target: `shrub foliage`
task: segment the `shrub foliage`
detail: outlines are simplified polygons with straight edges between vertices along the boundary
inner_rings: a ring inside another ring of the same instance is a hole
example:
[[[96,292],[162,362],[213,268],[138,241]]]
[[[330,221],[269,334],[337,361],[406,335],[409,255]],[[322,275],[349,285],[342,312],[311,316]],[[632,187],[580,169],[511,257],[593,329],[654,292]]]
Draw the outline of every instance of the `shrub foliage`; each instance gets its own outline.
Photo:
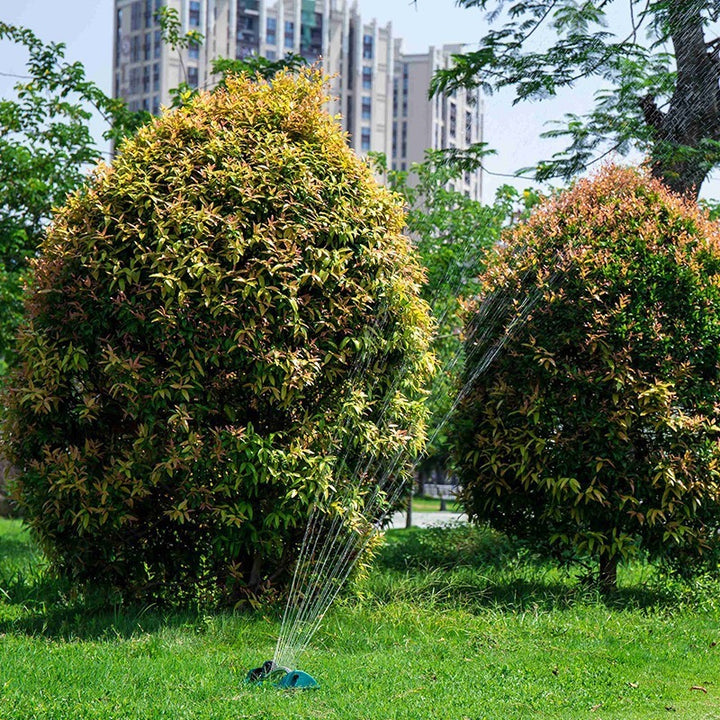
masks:
[[[469,388],[455,419],[457,455],[465,508],[473,518],[571,557],[599,557],[602,578],[612,585],[617,561],[642,551],[689,568],[699,559],[712,558],[720,540],[719,404],[720,338],[720,228],[689,202],[684,202],[639,170],[610,167],[540,207],[527,222],[514,229],[481,278],[483,292],[468,330],[468,358],[463,376]],[[504,349],[482,373],[489,349],[510,325],[525,300],[532,306],[526,322],[508,335]]]
[[[13,490],[22,511],[58,570],[81,583],[91,581],[132,596],[150,597],[208,588],[230,599],[281,585],[293,561],[312,505],[360,531],[360,498],[377,480],[385,458],[420,450],[425,418],[420,389],[432,370],[427,309],[417,296],[421,273],[402,230],[404,217],[396,199],[376,183],[367,167],[349,150],[335,121],[323,111],[323,78],[314,70],[295,77],[285,72],[268,81],[240,76],[227,80],[227,89],[199,96],[189,106],[161,117],[124,144],[112,166],[99,167],[90,182],[58,212],[44,242],[18,345],[20,360],[7,400],[6,444],[20,473]]]

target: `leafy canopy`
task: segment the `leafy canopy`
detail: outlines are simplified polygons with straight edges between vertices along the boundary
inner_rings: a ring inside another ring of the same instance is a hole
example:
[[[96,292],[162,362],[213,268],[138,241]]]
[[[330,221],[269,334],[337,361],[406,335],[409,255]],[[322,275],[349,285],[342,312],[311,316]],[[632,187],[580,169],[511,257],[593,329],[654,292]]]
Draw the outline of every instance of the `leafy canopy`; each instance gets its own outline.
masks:
[[[455,66],[438,71],[432,82],[432,93],[479,86],[488,94],[508,86],[515,90],[515,101],[547,99],[563,88],[573,88],[585,79],[596,78],[605,84],[595,95],[594,108],[586,115],[567,114],[561,126],[546,133],[546,137],[566,137],[569,146],[535,168],[535,178],[542,180],[557,176],[569,179],[612,151],[624,155],[634,148],[652,159],[654,173],[676,191],[696,193],[709,172],[720,162],[720,65],[718,27],[720,8],[715,0],[606,0],[597,3],[574,0],[458,0],[459,6],[493,11],[487,16],[493,27],[481,38],[475,50],[455,56]]]
[[[336,122],[326,113],[322,77],[306,70],[296,77],[285,71],[269,81],[229,77],[226,88],[197,96],[190,104],[157,119],[124,142],[112,166],[102,166],[57,214],[42,243],[7,400],[6,449],[19,474],[14,483],[15,498],[57,570],[80,584],[94,583],[126,596],[167,599],[204,595],[232,601],[283,585],[294,563],[312,508],[347,533],[363,533],[375,518],[363,513],[364,500],[388,472],[400,482],[423,441],[425,418],[422,390],[432,368],[429,315],[418,295],[421,273],[403,230],[403,212],[394,196],[375,182],[368,167],[349,149]]]
[[[692,204],[671,195],[661,183],[636,170],[610,167],[539,207],[529,220],[510,233],[482,276],[478,307],[467,329],[467,357],[463,377],[469,388],[455,418],[457,460],[466,511],[471,517],[572,559],[597,558],[607,567],[641,552],[687,569],[716,561],[720,550],[720,404],[720,229]],[[508,333],[525,298],[532,300],[525,324]],[[507,337],[504,349],[485,370],[484,359],[498,338]]]

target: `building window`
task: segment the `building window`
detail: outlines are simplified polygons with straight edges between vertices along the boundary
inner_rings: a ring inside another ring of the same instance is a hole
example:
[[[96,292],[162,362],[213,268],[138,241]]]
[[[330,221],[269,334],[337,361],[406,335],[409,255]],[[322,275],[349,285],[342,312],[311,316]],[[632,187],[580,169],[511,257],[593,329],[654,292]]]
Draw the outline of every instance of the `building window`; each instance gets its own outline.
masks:
[[[275,61],[277,58],[277,52],[274,50],[267,50],[265,54],[266,59],[270,60],[271,61]]]
[[[143,46],[143,57],[144,61],[149,61],[151,57],[152,47],[152,41],[150,33],[145,33],[144,37]]]
[[[158,92],[160,89],[160,67],[159,63],[153,63],[153,91]]]
[[[405,118],[408,114],[408,105],[409,83],[409,65],[404,62],[403,67],[402,94],[402,114]]]
[[[323,17],[322,13],[311,13],[302,11],[302,21],[300,29],[300,55],[310,62],[314,61],[322,54],[323,21]]]
[[[348,74],[347,82],[349,90],[352,87],[352,78],[354,73],[352,71],[357,65],[355,55],[356,32],[355,29],[354,24],[351,24],[349,29],[348,38],[348,68],[352,70]]]
[[[266,42],[271,45],[277,45],[277,19],[274,17],[268,17],[266,21]]]
[[[457,126],[457,108],[455,103],[450,103],[449,112],[449,133],[451,138],[454,138],[456,136]]]
[[[199,0],[191,0],[189,6],[189,25],[192,27],[200,27],[200,4]]]
[[[369,34],[364,34],[363,37],[363,59],[373,59],[374,37]]]
[[[142,84],[142,89],[143,93],[150,93],[150,65],[143,65]]]
[[[191,59],[199,59],[199,45],[196,43],[190,43],[188,47],[188,57]]]
[[[198,67],[194,66],[189,66],[187,70],[188,79],[188,83],[191,88],[197,88],[199,82]]]
[[[140,87],[141,72],[139,67],[135,67],[130,69],[129,76],[129,94],[134,95],[139,93]]]
[[[116,53],[116,64],[119,65],[120,61],[120,56],[122,52],[122,21],[123,14],[122,9],[118,9],[116,15],[116,37],[115,41]]]
[[[362,71],[362,86],[364,90],[368,90],[372,89],[372,85],[373,75],[372,68],[368,66],[363,66]]]
[[[373,59],[373,49],[374,39],[372,35],[366,34],[363,37],[363,59]]]
[[[149,107],[150,107],[148,98],[143,98],[142,101],[142,110],[149,112]]]
[[[154,36],[153,40],[154,46],[153,57],[158,60],[161,57],[162,45],[161,31],[159,30],[154,31]]]
[[[401,157],[407,157],[407,122],[403,120],[402,124],[401,137]]]
[[[370,128],[364,127],[361,130],[361,151],[366,152],[370,151],[371,133]]]
[[[141,51],[141,35],[135,35],[131,37],[130,50],[130,61],[135,63],[140,61]]]
[[[155,115],[159,115],[160,111],[159,96],[155,95],[154,97],[153,95],[152,106],[152,113]]]
[[[395,121],[392,125],[392,154],[394,158],[397,154],[397,122]],[[392,168],[395,169],[395,167]]]
[[[466,110],[465,116],[466,120],[465,127],[465,137],[466,145],[472,144],[472,133],[473,127],[472,116],[472,112]]]
[[[284,47],[287,49],[294,49],[294,21],[285,21],[284,28]]]
[[[131,31],[139,30],[142,25],[142,4],[139,0],[137,0],[131,4]]]
[[[145,0],[144,15],[144,27],[149,28],[153,25],[153,0]]]
[[[393,77],[393,114],[396,118],[399,112],[399,81],[398,77]]]
[[[256,40],[256,18],[254,17],[245,15],[238,18],[237,23],[237,37],[239,41],[252,42]]]
[[[361,118],[364,120],[370,120],[372,111],[372,102],[370,96],[362,96],[361,107]]]

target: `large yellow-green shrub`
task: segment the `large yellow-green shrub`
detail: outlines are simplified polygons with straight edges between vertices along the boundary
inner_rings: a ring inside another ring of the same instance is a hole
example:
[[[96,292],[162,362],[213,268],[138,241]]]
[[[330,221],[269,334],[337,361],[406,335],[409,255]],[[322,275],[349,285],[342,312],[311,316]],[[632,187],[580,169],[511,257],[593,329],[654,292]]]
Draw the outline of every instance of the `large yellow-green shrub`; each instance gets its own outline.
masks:
[[[112,166],[98,168],[87,186],[59,210],[44,242],[18,348],[20,360],[12,380],[4,435],[18,474],[13,495],[59,573],[118,590],[126,596],[160,596],[205,588],[231,599],[282,583],[293,563],[311,505],[358,528],[352,499],[375,485],[385,459],[416,451],[422,443],[424,412],[419,392],[430,370],[428,313],[416,294],[422,276],[402,231],[404,215],[395,198],[376,183],[367,167],[348,149],[338,125],[325,111],[322,78],[312,71],[261,81],[242,76],[227,81],[227,89],[200,96],[187,107],[165,115],[123,144]]]

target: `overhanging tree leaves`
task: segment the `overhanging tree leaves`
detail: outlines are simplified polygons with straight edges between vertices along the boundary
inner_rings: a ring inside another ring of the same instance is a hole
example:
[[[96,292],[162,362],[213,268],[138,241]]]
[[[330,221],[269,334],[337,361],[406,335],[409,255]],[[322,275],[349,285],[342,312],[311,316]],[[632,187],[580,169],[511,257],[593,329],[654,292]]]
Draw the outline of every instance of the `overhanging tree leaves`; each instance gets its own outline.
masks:
[[[108,123],[107,138],[117,140],[132,133],[150,115],[130,112],[123,101],[110,98],[94,83],[87,79],[81,62],[67,63],[64,59],[65,46],[61,43],[44,43],[28,29],[0,22],[0,38],[24,47],[28,53],[27,76],[15,85],[16,98],[0,100],[0,372],[12,361],[12,342],[22,310],[22,288],[28,269],[28,260],[34,254],[53,207],[63,204],[66,197],[85,181],[84,169],[98,161],[102,155],[88,127],[93,111],[99,112]]]
[[[432,82],[432,93],[479,86],[488,94],[505,87],[515,88],[516,101],[545,99],[590,77],[606,81],[609,87],[596,93],[594,109],[586,115],[567,114],[564,127],[550,131],[544,136],[568,138],[569,146],[536,168],[536,178],[542,180],[557,176],[569,178],[609,152],[627,153],[634,148],[649,156],[654,174],[673,190],[696,197],[705,178],[720,161],[720,38],[717,24],[720,17],[718,0],[606,0],[586,3],[578,0],[457,0],[461,7],[493,10],[489,16],[491,24],[505,16],[504,25],[487,33],[475,51],[455,56],[455,67],[439,71]],[[627,27],[609,28],[609,9],[627,5]]]

